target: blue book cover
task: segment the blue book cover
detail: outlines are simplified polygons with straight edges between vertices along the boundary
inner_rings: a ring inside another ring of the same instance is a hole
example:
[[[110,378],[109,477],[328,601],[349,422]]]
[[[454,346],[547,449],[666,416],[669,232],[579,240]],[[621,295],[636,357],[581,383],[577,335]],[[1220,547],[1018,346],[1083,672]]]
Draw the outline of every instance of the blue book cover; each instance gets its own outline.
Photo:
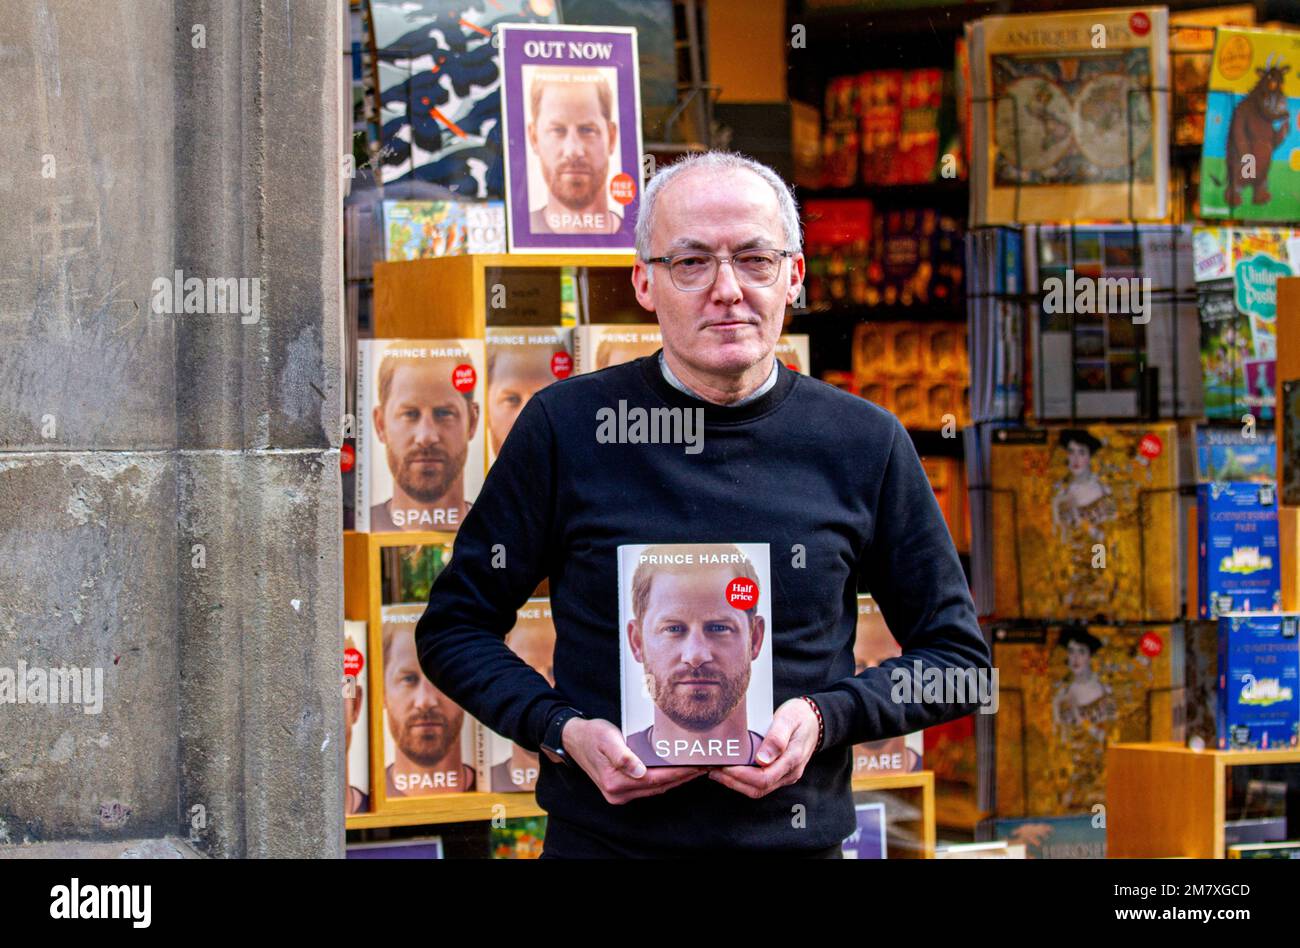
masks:
[[[1198,484],[1198,508],[1199,588],[1198,616],[1211,620],[1227,612],[1274,611],[1281,609],[1281,576],[1276,491],[1272,484],[1215,482]]]
[[[1248,438],[1241,428],[1214,428],[1199,426],[1196,431],[1197,469],[1197,480],[1201,482],[1222,481],[1271,483],[1277,480],[1277,463],[1276,440],[1274,432],[1257,427]]]
[[[1296,746],[1300,715],[1300,615],[1289,613],[1264,614],[1253,613],[1224,616],[1219,619],[1219,681],[1216,725],[1219,749],[1262,749]]]
[[[1078,816],[998,819],[992,823],[994,838],[1025,845],[1027,859],[1100,859],[1106,857],[1106,830],[1103,822],[1094,814],[1083,814]]]

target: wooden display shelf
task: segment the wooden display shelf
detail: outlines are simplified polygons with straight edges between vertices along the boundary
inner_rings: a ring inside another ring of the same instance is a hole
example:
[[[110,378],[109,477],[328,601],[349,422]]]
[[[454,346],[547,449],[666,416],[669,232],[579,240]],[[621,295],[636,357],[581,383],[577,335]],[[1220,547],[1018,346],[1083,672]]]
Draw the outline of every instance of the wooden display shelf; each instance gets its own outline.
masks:
[[[857,792],[915,790],[921,793],[920,835],[923,849],[922,858],[934,859],[936,840],[935,797],[934,771],[915,771],[888,773],[855,777],[852,781],[852,791]]]
[[[499,816],[510,819],[545,815],[545,811],[538,806],[533,793],[487,793],[471,792],[432,796],[420,799],[418,807],[410,806],[381,813],[366,813],[347,816],[345,822],[346,830],[370,829],[400,826],[414,826],[475,821],[487,821]]]
[[[1300,748],[1253,751],[1193,750],[1177,743],[1112,744],[1107,750],[1107,855],[1118,858],[1188,857],[1195,858],[1225,858],[1225,818],[1226,771],[1231,766],[1300,763]]]
[[[493,268],[526,269],[570,267],[589,268],[630,268],[636,260],[632,254],[479,254],[394,262],[376,262],[374,272],[373,329],[375,338],[485,338],[490,299],[486,271]]]

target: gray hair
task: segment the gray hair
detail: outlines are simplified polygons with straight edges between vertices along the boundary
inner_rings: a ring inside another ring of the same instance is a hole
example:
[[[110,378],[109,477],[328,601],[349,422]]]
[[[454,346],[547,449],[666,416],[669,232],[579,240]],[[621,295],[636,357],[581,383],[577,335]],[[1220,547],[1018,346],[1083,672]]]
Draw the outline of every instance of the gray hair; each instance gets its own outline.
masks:
[[[684,172],[697,170],[710,173],[744,170],[751,171],[767,182],[776,195],[787,249],[802,252],[802,238],[797,206],[791,189],[770,167],[738,153],[722,151],[707,151],[689,154],[659,170],[645,185],[637,216],[635,231],[636,254],[643,260],[650,254],[650,241],[658,198],[663,189]]]

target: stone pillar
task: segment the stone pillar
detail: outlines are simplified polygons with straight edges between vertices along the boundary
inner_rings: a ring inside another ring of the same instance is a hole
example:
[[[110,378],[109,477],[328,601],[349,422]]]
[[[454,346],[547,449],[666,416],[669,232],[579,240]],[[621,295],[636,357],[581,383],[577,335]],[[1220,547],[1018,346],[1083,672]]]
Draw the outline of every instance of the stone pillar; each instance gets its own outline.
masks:
[[[341,301],[342,10],[333,0],[23,0],[8,14],[0,54],[0,83],[27,93],[0,98],[0,330],[0,750],[0,843],[103,842],[180,834],[219,856],[341,856],[342,802],[340,417],[342,412]],[[76,667],[102,670],[102,708],[4,702],[4,669]],[[177,272],[245,292],[204,297],[204,312],[160,312]]]

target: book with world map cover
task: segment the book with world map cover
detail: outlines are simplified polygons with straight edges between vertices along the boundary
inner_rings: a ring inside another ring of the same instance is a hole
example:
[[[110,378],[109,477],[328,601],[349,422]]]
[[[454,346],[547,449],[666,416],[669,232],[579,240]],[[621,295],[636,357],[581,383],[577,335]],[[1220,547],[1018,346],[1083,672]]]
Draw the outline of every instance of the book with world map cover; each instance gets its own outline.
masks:
[[[1061,220],[1160,220],[1166,216],[1168,191],[1168,12],[1163,6],[984,18],[968,26],[973,90],[972,225]]]

